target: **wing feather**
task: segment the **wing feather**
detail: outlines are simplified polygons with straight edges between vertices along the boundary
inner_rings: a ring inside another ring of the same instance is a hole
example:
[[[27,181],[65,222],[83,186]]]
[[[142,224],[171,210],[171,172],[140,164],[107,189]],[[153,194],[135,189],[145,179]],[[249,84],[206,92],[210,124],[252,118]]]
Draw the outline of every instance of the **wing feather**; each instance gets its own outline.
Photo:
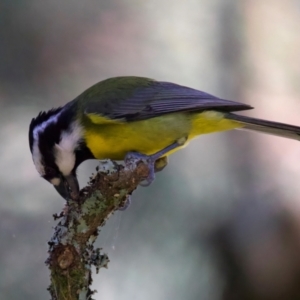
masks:
[[[94,93],[92,97],[86,101],[85,112],[87,114],[98,115],[111,120],[117,120],[136,121],[155,117],[176,112],[190,112],[212,110],[230,112],[251,109],[252,107],[248,105],[232,101],[221,99],[204,92],[190,88],[167,82],[149,81],[148,85],[138,86],[130,86],[131,92],[125,91],[126,87],[123,83],[118,86],[118,83],[111,87],[111,90],[106,89],[106,94],[100,92]]]

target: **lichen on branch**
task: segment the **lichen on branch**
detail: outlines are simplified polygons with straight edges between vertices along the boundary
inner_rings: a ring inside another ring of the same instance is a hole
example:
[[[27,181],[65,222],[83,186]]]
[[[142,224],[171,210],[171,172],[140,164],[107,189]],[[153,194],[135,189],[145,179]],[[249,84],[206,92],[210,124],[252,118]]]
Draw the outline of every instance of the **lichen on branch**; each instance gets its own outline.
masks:
[[[95,175],[91,177],[90,181],[86,187],[81,190],[79,201],[68,201],[68,202],[60,215],[55,215],[53,219],[61,219],[54,229],[54,233],[49,242],[49,256],[46,262],[51,272],[51,282],[48,289],[53,300],[83,300],[92,299],[93,292],[90,288],[92,282],[91,269],[95,265],[97,273],[101,267],[107,268],[109,260],[108,256],[102,253],[100,248],[94,248],[94,243],[98,235],[99,227],[103,226],[108,218],[117,210],[121,209],[126,206],[130,196],[137,187],[140,182],[147,178],[149,171],[148,165],[141,161],[132,161],[123,166],[109,160],[101,164]]]

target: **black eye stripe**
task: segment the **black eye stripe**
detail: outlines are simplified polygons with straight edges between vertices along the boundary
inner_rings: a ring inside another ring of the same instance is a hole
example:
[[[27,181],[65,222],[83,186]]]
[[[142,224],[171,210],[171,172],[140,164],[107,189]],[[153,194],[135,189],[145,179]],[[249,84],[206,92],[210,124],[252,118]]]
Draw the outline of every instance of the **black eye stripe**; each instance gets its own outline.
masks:
[[[45,180],[49,181],[58,176],[50,176],[46,174],[47,175],[42,176]]]
[[[56,166],[57,165],[55,165],[51,167],[49,165],[45,165],[44,170],[45,168],[45,173],[42,177],[47,180],[49,181],[54,178],[59,178],[61,176],[60,172]]]
[[[48,175],[46,176],[55,177],[56,174],[58,173],[56,169],[55,171],[55,169],[48,166],[45,167],[45,173]]]

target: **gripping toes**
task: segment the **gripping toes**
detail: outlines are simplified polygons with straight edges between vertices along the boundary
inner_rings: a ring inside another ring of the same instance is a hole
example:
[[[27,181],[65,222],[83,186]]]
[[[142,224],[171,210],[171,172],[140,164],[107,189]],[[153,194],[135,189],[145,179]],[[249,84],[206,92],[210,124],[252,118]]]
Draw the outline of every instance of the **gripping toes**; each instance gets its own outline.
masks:
[[[142,154],[138,152],[128,152],[124,160],[126,164],[142,161],[147,165],[149,169],[149,173],[147,178],[140,183],[141,186],[148,186],[154,181],[155,177],[155,160],[150,156]]]

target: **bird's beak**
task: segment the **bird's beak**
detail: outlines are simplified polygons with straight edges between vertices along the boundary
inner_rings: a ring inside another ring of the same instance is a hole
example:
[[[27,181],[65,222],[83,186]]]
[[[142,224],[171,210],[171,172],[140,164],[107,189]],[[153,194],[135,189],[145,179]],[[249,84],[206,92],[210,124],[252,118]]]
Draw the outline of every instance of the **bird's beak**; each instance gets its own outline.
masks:
[[[61,180],[60,180],[58,185],[54,185],[54,186],[57,191],[65,200],[70,200],[68,199],[74,200],[78,200],[79,196],[79,184],[76,175],[69,174],[71,175],[61,177]]]

